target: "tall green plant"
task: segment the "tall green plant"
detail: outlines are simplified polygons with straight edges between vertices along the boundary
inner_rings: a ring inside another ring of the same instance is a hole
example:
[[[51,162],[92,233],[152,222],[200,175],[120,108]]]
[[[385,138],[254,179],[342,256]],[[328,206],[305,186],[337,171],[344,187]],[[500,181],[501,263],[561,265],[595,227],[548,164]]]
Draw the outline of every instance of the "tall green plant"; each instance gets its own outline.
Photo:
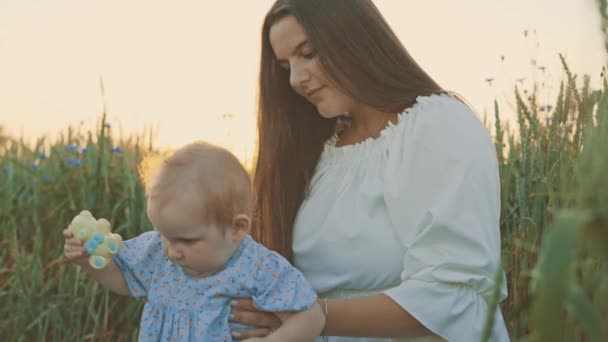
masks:
[[[605,79],[603,92],[579,97],[583,119],[587,122],[581,142],[580,154],[576,156],[574,172],[565,184],[562,194],[571,205],[557,210],[556,217],[540,253],[540,258],[536,270],[537,277],[533,283],[533,319],[536,329],[535,339],[539,341],[572,340],[580,340],[587,338],[591,341],[608,341],[608,248],[608,93],[608,84]],[[595,115],[591,115],[591,108],[595,108]]]
[[[98,128],[87,133],[70,128],[53,142],[41,139],[32,146],[21,139],[11,139],[0,156],[0,304],[0,341],[77,341],[93,339],[115,341],[135,339],[138,327],[133,317],[138,317],[143,303],[110,294],[62,258],[63,241],[62,230],[81,209],[89,209],[97,216],[107,218],[113,225],[113,230],[127,239],[151,228],[144,211],[144,192],[138,177],[137,165],[150,144],[141,136],[112,138],[110,126],[103,115]]]
[[[584,336],[603,338],[606,334],[598,328],[597,322],[606,321],[605,303],[597,300],[597,293],[604,293],[606,270],[605,262],[590,254],[587,246],[581,242],[581,236],[595,236],[585,241],[605,241],[606,223],[599,218],[606,212],[606,192],[608,188],[608,145],[605,125],[608,118],[605,90],[591,90],[589,77],[583,77],[581,88],[577,87],[577,77],[570,72],[564,59],[560,55],[565,75],[558,97],[553,104],[538,104],[536,91],[524,97],[516,87],[514,96],[517,104],[517,131],[512,131],[502,125],[497,104],[495,107],[495,141],[502,180],[502,203],[501,228],[503,247],[503,263],[507,276],[509,297],[502,305],[511,335],[515,337],[532,337],[542,341],[560,340]],[[492,320],[487,321],[486,332],[490,331]],[[577,227],[582,225],[586,228],[568,229],[556,227]],[[574,291],[583,287],[585,291]],[[585,231],[583,235],[574,232]]]

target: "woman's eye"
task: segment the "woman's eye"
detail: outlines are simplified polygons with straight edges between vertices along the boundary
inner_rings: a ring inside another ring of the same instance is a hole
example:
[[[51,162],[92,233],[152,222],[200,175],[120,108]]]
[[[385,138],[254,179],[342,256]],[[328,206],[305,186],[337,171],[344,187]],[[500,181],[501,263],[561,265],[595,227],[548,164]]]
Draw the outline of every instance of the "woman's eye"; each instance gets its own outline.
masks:
[[[316,51],[313,51],[309,52],[302,55],[307,59],[313,59],[316,55]]]

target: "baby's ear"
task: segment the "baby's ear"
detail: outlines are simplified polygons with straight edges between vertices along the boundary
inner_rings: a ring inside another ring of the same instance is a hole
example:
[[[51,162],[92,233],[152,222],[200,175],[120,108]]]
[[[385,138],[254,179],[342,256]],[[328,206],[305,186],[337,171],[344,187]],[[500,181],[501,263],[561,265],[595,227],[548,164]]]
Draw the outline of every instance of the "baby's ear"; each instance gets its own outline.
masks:
[[[235,215],[232,221],[232,226],[234,229],[237,236],[242,237],[246,234],[248,234],[250,229],[251,221],[250,217],[248,215],[244,214]]]

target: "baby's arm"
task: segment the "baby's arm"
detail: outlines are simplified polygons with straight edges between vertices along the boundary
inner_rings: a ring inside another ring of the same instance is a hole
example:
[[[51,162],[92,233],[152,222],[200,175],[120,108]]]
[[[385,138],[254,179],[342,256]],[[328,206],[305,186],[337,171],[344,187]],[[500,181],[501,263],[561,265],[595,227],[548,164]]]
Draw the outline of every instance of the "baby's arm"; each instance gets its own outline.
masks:
[[[73,236],[72,232],[67,229],[63,231],[64,239],[65,237],[64,253],[65,257],[72,263],[81,267],[90,276],[104,287],[115,293],[120,295],[131,296],[130,291],[124,276],[119,266],[111,259],[107,266],[101,269],[95,269],[91,267],[88,261],[88,256],[81,240]]]
[[[257,268],[256,281],[252,296],[252,301],[255,308],[262,311],[273,312],[278,316],[282,323],[280,327],[261,341],[286,342],[311,342],[322,333],[325,323],[325,314],[319,303],[317,295],[312,287],[306,280],[301,272],[290,264],[289,261],[275,252],[269,252],[263,257],[259,258],[260,262]]]
[[[281,327],[268,336],[266,340],[280,342],[278,341],[301,342],[311,342],[315,340],[315,338],[321,334],[325,323],[325,316],[321,307],[321,306],[317,300],[307,310],[299,312],[280,313],[276,313],[282,323]]]

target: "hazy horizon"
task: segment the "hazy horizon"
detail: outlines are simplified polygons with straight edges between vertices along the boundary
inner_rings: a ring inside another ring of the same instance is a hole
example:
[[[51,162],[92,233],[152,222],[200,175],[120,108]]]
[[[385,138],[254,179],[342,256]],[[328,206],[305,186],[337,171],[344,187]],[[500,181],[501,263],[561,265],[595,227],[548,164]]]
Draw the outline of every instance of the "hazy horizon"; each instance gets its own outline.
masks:
[[[157,145],[174,147],[196,140],[207,140],[229,147],[242,159],[251,157],[255,133],[255,97],[261,22],[272,0],[239,1],[237,10],[234,2],[218,2],[210,6],[194,0],[177,2],[123,1],[96,1],[56,0],[52,2],[0,0],[0,123],[12,135],[23,135],[32,139],[45,134],[54,135],[68,126],[83,123],[92,128],[103,110],[99,81],[103,76],[109,118],[113,127],[121,126],[126,134],[142,132],[145,125],[159,127]],[[595,0],[527,1],[474,0],[458,2],[448,1],[423,1],[375,0],[377,5],[406,47],[422,67],[445,88],[459,92],[468,99],[482,116],[496,98],[501,102],[505,115],[509,116],[508,98],[512,97],[516,79],[525,78],[521,86],[527,89],[534,80],[545,85],[541,90],[541,104],[554,101],[563,74],[557,53],[563,53],[573,74],[590,74],[593,86],[599,86],[601,68],[607,62]],[[493,77],[492,87],[485,81]]]

